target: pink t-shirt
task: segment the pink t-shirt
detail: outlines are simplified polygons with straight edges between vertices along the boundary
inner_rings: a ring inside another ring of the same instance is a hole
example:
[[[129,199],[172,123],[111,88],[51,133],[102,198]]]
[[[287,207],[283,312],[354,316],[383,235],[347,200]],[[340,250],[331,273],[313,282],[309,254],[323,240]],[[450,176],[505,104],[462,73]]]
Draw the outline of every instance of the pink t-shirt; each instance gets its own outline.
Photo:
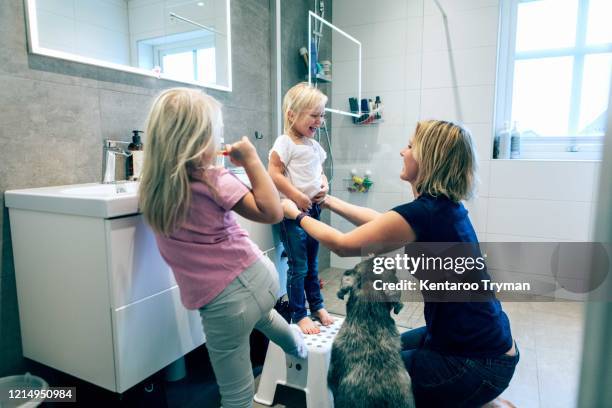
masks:
[[[186,309],[197,309],[207,304],[226,288],[238,275],[262,256],[262,252],[250,239],[247,232],[237,223],[236,218],[231,209],[250,190],[225,168],[210,168],[204,173],[207,180],[218,194],[214,194],[202,181],[191,181],[192,202],[185,223],[170,236],[156,235],[159,251],[172,270],[180,290],[181,300]]]

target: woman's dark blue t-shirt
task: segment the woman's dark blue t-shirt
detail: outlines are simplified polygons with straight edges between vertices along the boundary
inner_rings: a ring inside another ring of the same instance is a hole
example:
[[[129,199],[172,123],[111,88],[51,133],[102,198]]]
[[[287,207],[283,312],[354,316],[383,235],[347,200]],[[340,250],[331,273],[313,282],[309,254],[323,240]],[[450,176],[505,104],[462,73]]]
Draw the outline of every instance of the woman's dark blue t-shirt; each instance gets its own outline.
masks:
[[[511,349],[512,343],[509,321],[498,300],[492,296],[484,301],[460,302],[439,302],[425,301],[424,313],[427,327],[427,334],[424,346],[442,353],[472,357],[490,357],[502,354]],[[455,243],[463,242],[470,243],[478,243],[478,239],[468,216],[468,212],[461,203],[456,203],[444,196],[434,197],[423,193],[415,201],[392,208],[409,223],[416,235],[416,242]]]

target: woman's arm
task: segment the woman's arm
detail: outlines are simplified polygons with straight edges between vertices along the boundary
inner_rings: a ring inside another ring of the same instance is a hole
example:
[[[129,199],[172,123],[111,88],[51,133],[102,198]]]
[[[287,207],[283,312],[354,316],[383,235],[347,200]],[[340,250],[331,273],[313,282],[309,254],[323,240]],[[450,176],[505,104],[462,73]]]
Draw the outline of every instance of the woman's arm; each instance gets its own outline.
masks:
[[[399,248],[416,239],[416,234],[407,221],[400,215],[392,210],[380,215],[347,233],[343,233],[309,216],[304,216],[300,222],[300,226],[312,237],[341,257],[351,256],[365,256],[371,253],[384,253]],[[283,200],[283,205],[286,218],[294,219],[301,213],[290,200]]]
[[[344,201],[336,197],[327,195],[323,204],[323,208],[327,208],[341,216],[357,226],[370,222],[382,214],[377,211],[366,207],[361,207]]]
[[[230,159],[234,164],[244,167],[251,184],[252,188],[232,209],[245,218],[253,221],[270,224],[274,224],[280,222],[283,217],[283,212],[280,204],[278,192],[275,186],[258,156],[254,147],[246,137],[243,137],[241,141],[233,144],[229,147],[228,151]]]

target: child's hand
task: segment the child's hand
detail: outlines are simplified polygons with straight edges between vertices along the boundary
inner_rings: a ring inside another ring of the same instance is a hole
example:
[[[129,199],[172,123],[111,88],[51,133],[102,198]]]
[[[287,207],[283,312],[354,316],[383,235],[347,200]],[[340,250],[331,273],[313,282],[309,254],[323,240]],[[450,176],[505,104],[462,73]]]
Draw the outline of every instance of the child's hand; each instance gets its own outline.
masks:
[[[241,140],[235,143],[228,146],[227,151],[231,162],[235,165],[240,167],[244,167],[250,163],[259,160],[256,149],[246,136],[243,136]]]
[[[313,197],[312,202],[321,204],[321,203],[325,201],[326,196],[329,191],[329,187],[328,183],[324,179],[323,183],[322,183],[320,192],[318,193]]]
[[[310,209],[312,205],[311,201],[307,195],[301,192],[299,192],[299,194],[292,198],[297,207],[303,211],[306,211]]]
[[[299,215],[300,211],[294,202],[288,199],[282,199],[281,202],[283,208],[284,214],[285,217],[289,219],[294,219]]]

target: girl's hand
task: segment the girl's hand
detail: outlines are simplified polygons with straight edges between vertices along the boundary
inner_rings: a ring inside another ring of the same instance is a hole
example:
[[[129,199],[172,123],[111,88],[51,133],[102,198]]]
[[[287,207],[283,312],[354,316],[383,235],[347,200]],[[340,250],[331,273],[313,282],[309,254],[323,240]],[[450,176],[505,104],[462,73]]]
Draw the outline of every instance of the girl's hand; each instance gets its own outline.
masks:
[[[295,196],[293,200],[297,207],[303,211],[306,211],[310,209],[312,205],[312,203],[308,196],[305,194],[300,192],[299,195]]]
[[[237,142],[226,147],[230,161],[235,165],[241,167],[246,167],[248,164],[259,160],[256,149],[246,136],[243,136],[240,141]]]
[[[328,183],[324,179],[323,183],[322,183],[320,192],[315,195],[312,200],[312,202],[321,204],[324,202],[328,192],[329,192],[329,187]]]
[[[295,219],[300,213],[300,211],[294,202],[288,199],[282,199],[281,202],[283,209],[285,218],[290,219]]]

